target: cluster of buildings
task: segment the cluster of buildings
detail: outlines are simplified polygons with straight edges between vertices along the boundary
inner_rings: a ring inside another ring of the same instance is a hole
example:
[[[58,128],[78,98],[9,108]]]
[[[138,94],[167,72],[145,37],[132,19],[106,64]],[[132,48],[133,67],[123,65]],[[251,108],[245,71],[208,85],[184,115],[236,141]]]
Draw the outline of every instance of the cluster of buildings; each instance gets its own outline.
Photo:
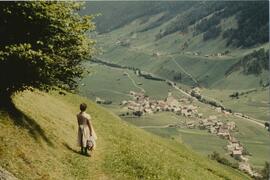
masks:
[[[239,164],[239,168],[240,170],[245,172],[249,174],[250,176],[255,178],[256,179],[262,179],[262,178],[261,174],[260,174],[252,169],[252,168],[248,162],[240,162]]]
[[[200,91],[201,91],[199,87],[196,87],[194,88],[190,91],[188,92],[191,96],[196,98],[198,100],[206,104],[212,105],[210,106],[216,110],[214,111],[220,112],[218,113],[222,113],[226,115],[232,115],[231,110],[226,109],[221,103],[216,101],[216,100],[208,98],[205,97],[201,95]]]
[[[198,56],[201,55],[201,52],[192,52],[189,51],[185,52],[185,54],[190,55]]]
[[[226,51],[217,53],[209,54],[205,55],[205,57],[211,57],[209,56],[216,57],[221,57],[229,54],[231,52],[227,50]]]
[[[227,146],[227,149],[228,151],[231,155],[233,157],[237,160],[245,162],[249,161],[248,160],[248,158],[244,157],[243,153],[244,149],[244,148],[236,138],[232,137],[229,140],[229,142]]]
[[[106,101],[100,98],[101,97],[96,97],[95,103],[96,101],[97,104],[101,104],[105,102]]]
[[[259,174],[252,170],[250,165],[246,156],[246,152],[243,145],[230,133],[236,129],[236,124],[232,121],[225,122],[218,120],[217,116],[211,115],[207,118],[203,120],[203,114],[198,112],[197,106],[191,104],[191,100],[185,98],[177,99],[172,96],[169,92],[168,97],[163,100],[152,100],[142,92],[138,92],[130,91],[129,95],[130,94],[133,98],[133,100],[126,101],[122,101],[121,105],[125,106],[127,109],[133,111],[133,114],[139,114],[141,115],[149,113],[149,114],[157,112],[167,111],[174,112],[179,115],[187,117],[193,117],[198,120],[190,121],[186,121],[185,123],[173,124],[168,125],[168,127],[180,128],[184,127],[189,128],[193,128],[206,129],[209,133],[214,134],[224,139],[228,140],[227,150],[231,156],[235,159],[239,161],[239,169],[246,172],[252,176],[258,176]],[[216,111],[224,112],[219,106]],[[194,93],[199,93],[199,89],[194,89]]]
[[[133,100],[126,101],[122,101],[121,104],[125,106],[130,110],[134,112],[140,112],[142,115],[147,113],[151,114],[152,113],[166,111],[174,112],[178,114],[178,115],[182,115],[186,117],[200,117],[203,115],[197,111],[197,106],[192,105],[188,99],[184,98],[180,99],[176,99],[169,93],[167,98],[164,100],[152,100],[142,92],[138,92],[130,91],[130,93],[129,93],[133,98]]]
[[[226,55],[229,54],[229,51],[226,51],[217,53],[209,54],[204,55],[204,57],[221,57]],[[191,52],[188,51],[184,53],[188,55],[200,56],[201,54],[201,52],[195,51],[196,52]]]
[[[199,128],[202,129],[206,129],[210,132],[209,133],[215,134],[222,138],[227,139],[228,141],[227,149],[231,156],[238,160],[243,161],[247,161],[247,157],[246,159],[243,155],[244,149],[243,147],[237,139],[231,135],[231,131],[235,130],[236,126],[235,122],[222,122],[218,120],[217,120],[216,116],[211,115],[208,119],[206,119],[200,120],[199,124]]]
[[[153,52],[152,56],[157,57],[161,56],[161,53],[159,52]]]
[[[235,130],[236,126],[235,122],[223,122],[216,120],[216,116],[212,115],[208,119],[204,119],[199,121],[199,128],[204,129],[208,129],[209,133],[215,134],[222,138],[223,138],[228,140],[227,149],[227,150],[231,156],[235,159],[239,161],[239,169],[249,174],[253,177],[256,177],[261,176],[258,173],[253,170],[248,162],[249,159],[246,156],[246,152],[243,146],[240,142],[240,141],[235,138],[231,133],[231,131]]]
[[[223,122],[219,121],[215,115],[210,115],[208,119],[204,119],[200,120],[199,124],[199,128],[202,129],[207,129],[210,133],[215,134],[216,134],[221,137],[229,140],[231,138],[230,131],[235,129],[236,127],[235,123],[233,122]]]
[[[228,142],[227,149],[231,156],[237,160],[239,161],[239,169],[247,173],[253,177],[261,177],[261,175],[252,169],[252,168],[249,162],[247,161],[249,160],[248,157],[245,156],[246,154],[244,147],[242,145],[239,140],[238,141],[235,137],[231,137]]]
[[[115,44],[120,46],[127,47],[125,46],[130,46],[130,40],[128,39],[124,40],[117,40]]]
[[[112,103],[112,101],[110,100],[105,100],[98,97],[97,96],[95,102],[98,104],[106,104],[107,105]]]

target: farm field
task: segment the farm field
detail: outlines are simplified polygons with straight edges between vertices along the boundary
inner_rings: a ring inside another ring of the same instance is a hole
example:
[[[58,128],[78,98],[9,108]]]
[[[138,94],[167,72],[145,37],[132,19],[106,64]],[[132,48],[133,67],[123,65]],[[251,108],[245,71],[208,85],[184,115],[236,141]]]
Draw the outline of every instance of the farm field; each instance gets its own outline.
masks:
[[[233,109],[234,109],[238,112],[245,114],[252,117],[256,119],[260,122],[264,122],[269,120],[270,111],[269,108],[269,88],[259,88],[257,89],[253,89],[256,91],[241,95],[240,94],[239,99],[235,98],[231,98],[230,95],[236,92],[246,92],[249,90],[237,90],[215,89],[203,89],[202,92],[203,95],[210,96],[216,99],[221,102],[227,107]]]
[[[226,152],[225,147],[226,149],[226,141],[219,138],[208,133],[209,132],[198,130],[182,129],[166,128],[162,129],[152,128],[147,128],[146,130],[155,134],[159,135],[163,137],[175,139],[180,141],[186,144],[192,148],[195,152],[200,153],[206,156],[212,153],[214,151],[213,150],[221,154],[225,157],[233,161],[233,157],[232,159]],[[206,141],[210,143],[205,143]]]
[[[232,118],[232,120],[236,123],[239,130],[239,132],[235,133],[236,138],[238,138],[243,144],[251,154],[249,158],[252,163],[256,166],[259,167],[263,166],[263,161],[265,161],[267,156],[268,160],[269,158],[270,145],[269,136],[269,132],[268,132],[263,128],[253,123],[245,121],[241,119],[236,118]]]
[[[82,95],[94,100],[98,97],[103,99],[112,101],[112,104],[108,105],[102,105],[117,115],[119,115],[127,111],[120,105],[121,101],[132,99],[128,91],[140,91],[142,88],[148,96],[153,99],[163,99],[167,97],[169,90],[176,98],[181,98],[186,96],[168,85],[164,82],[149,80],[136,76],[133,71],[129,70],[109,67],[102,65],[90,63],[89,67],[91,72],[90,75],[81,81],[80,91]],[[196,118],[186,118],[170,112],[161,112],[163,113],[149,114],[137,118],[126,116],[121,118],[124,120],[145,130],[163,137],[171,139],[174,139],[179,142],[183,142],[192,148],[196,152],[201,154],[207,156],[215,151],[234,162],[234,161],[225,150],[227,141],[207,132],[206,130],[191,129],[185,128],[169,128],[168,125],[191,121],[196,121]],[[235,135],[247,149],[252,154],[249,158],[255,168],[262,168],[265,161],[265,157],[270,157],[268,153],[270,145],[269,134],[263,127],[233,116],[226,116],[207,105],[195,100],[194,99],[193,104],[198,106],[198,111],[202,113],[206,117],[214,115],[224,122],[229,121],[234,121],[239,129],[239,133],[235,133]],[[218,97],[218,90],[209,90],[203,89],[202,93],[212,97]],[[225,90],[228,94],[234,92],[231,90]],[[206,144],[206,141],[211,142]],[[125,75],[127,72],[129,76]]]
[[[129,92],[132,91],[140,91],[144,88],[146,95],[147,95],[155,99],[161,99],[166,98],[170,89],[177,97],[181,96],[181,94],[172,89],[170,86],[163,82],[157,81],[148,80],[141,77],[136,76],[133,71],[120,69],[116,68],[109,68],[102,65],[91,64],[90,68],[91,74],[85,78],[80,82],[81,84],[79,91],[85,96],[94,98],[95,97],[101,97],[107,100],[112,100],[112,104],[118,105],[123,100],[130,99]],[[128,72],[129,77],[123,74]]]

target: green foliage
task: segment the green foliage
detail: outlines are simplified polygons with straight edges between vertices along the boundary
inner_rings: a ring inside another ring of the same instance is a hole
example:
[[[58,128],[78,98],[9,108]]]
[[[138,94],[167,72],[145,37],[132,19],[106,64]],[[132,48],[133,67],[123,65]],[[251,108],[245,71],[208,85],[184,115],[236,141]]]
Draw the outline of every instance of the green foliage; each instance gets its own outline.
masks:
[[[221,28],[218,26],[212,26],[208,31],[204,33],[203,38],[204,41],[211,39],[213,39],[219,36],[220,32],[221,32]]]
[[[188,30],[188,26],[190,22],[189,23],[187,16],[189,15],[184,15],[182,16],[177,16],[175,20],[171,21],[169,25],[167,25],[165,30],[160,31],[160,33],[156,35],[156,39],[159,39],[165,36],[173,33],[179,31],[183,32],[187,32]]]
[[[194,36],[200,33],[204,33],[204,40],[215,38],[221,33],[221,29],[216,25],[220,24],[221,20],[230,16],[236,15],[238,26],[239,27],[234,29],[230,28],[223,33],[223,38],[227,39],[227,45],[231,45],[239,47],[248,47],[267,42],[269,38],[269,25],[268,16],[269,6],[269,2],[265,1],[261,1],[259,2],[208,2],[204,4],[194,4],[191,8],[186,10],[179,15],[172,21],[166,26],[166,28],[156,35],[156,38],[159,39],[167,35],[178,31],[187,32],[188,27],[198,21],[198,24],[195,25],[195,29]],[[210,18],[206,16],[211,15]]]
[[[268,18],[269,14],[269,2],[267,1],[256,1],[252,2],[239,2],[233,5],[236,10],[239,9],[239,13],[237,14],[238,28],[236,29],[228,29],[228,30],[224,32],[223,37],[228,38],[227,46],[228,45],[232,45],[240,47],[242,46],[245,47],[249,47],[262,43],[268,42],[269,38],[269,22]]]
[[[201,5],[197,3],[197,4],[195,3],[193,8],[190,7],[176,16],[174,20],[173,20],[167,25],[166,25],[165,29],[160,31],[156,36],[156,39],[159,39],[163,37],[173,33],[179,31],[187,33],[188,31],[188,26],[193,24],[198,20],[203,17],[211,13],[208,11],[208,7],[200,6]],[[197,8],[194,8],[195,7]]]
[[[154,22],[147,25],[137,32],[144,32],[155,28],[161,25],[173,17],[173,16],[172,14],[167,12],[168,13],[166,13],[159,18],[155,21]]]
[[[229,166],[233,168],[238,168],[238,164],[236,163],[232,163],[227,159],[223,157],[221,157],[219,153],[215,151],[214,150],[213,154],[209,155],[209,158],[218,162],[227,166]]]
[[[139,117],[142,116],[143,112],[141,111],[136,111],[132,113],[134,114],[134,115]]]
[[[1,38],[0,47],[0,93],[11,95],[12,93],[26,89],[31,86],[43,90],[50,90],[54,85],[66,89],[74,89],[76,86],[75,78],[80,78],[83,74],[84,70],[80,64],[82,60],[90,58],[93,52],[94,41],[89,38],[87,32],[95,29],[94,24],[90,21],[94,18],[91,16],[81,16],[76,12],[81,9],[82,3],[68,2],[42,2],[4,2],[0,4],[0,23],[1,29],[0,34]]]
[[[126,2],[121,1],[115,2],[105,1],[107,2],[101,1],[90,1],[86,3],[86,8],[81,12],[84,14],[89,14],[89,12],[94,13],[99,13],[102,15],[95,19],[97,26],[97,31],[101,33],[106,33],[123,26],[129,23],[139,17],[144,23],[151,15],[156,14],[163,12],[169,12],[164,16],[158,20],[154,23],[144,28],[142,31],[146,31],[155,27],[165,22],[174,16],[178,13],[190,7],[195,2],[186,2],[168,1],[164,2],[160,1],[159,2],[155,1],[138,1],[134,2],[130,1]],[[112,17],[114,18],[107,18]]]
[[[229,95],[229,97],[239,99],[239,92],[234,92],[233,94]]]
[[[263,70],[269,70],[269,52],[263,48],[262,48],[258,50],[255,50],[251,53],[245,56],[239,61],[233,65],[228,69],[226,73],[227,75],[241,68],[243,69],[242,72],[247,75],[249,74],[253,74],[257,75],[261,74]]]
[[[179,31],[183,32],[187,32],[189,26],[195,23],[201,19],[209,15],[214,12],[218,11],[224,8],[224,5],[227,3],[221,2],[207,2],[207,5],[203,2],[198,2],[193,4],[192,5],[192,6],[187,8],[183,11],[179,13],[177,17],[166,26],[165,30],[161,31],[156,37],[161,38],[169,34]],[[201,32],[205,31],[204,25],[205,27],[205,22],[210,22],[211,25],[215,25],[219,23],[220,20],[221,14],[220,17],[214,16],[208,20],[205,19],[197,26],[194,28],[199,28]],[[208,24],[206,24],[207,28],[209,28]],[[219,13],[215,13],[217,14],[219,15]]]
[[[211,37],[215,38],[220,33],[220,29],[215,28],[220,23],[222,19],[236,14],[238,24],[238,28],[234,29],[230,28],[226,30],[223,34],[223,38],[228,39],[227,45],[230,45],[247,47],[255,45],[259,43],[264,43],[268,41],[268,25],[269,27],[268,18],[268,2],[225,2],[221,3],[214,4],[214,6],[223,6],[223,8],[215,13],[209,18],[205,18],[196,25],[196,33],[205,32],[204,36]],[[216,29],[218,31],[213,31]]]
[[[197,29],[195,30],[201,32],[205,32],[210,28],[208,27],[214,26],[219,24],[222,16],[220,16],[220,15],[216,13],[208,19],[207,18],[203,19],[201,20],[203,21],[199,21],[201,22],[197,24],[195,28]]]
[[[103,104],[107,105],[112,104],[112,101],[108,100],[104,100],[106,101],[98,101],[97,104]]]
[[[269,162],[265,162],[265,165],[263,170],[261,172],[262,176],[261,180],[262,179],[268,180],[270,177],[270,166]]]
[[[177,81],[181,82],[182,78],[182,73],[179,73],[173,77],[174,82],[175,81]]]

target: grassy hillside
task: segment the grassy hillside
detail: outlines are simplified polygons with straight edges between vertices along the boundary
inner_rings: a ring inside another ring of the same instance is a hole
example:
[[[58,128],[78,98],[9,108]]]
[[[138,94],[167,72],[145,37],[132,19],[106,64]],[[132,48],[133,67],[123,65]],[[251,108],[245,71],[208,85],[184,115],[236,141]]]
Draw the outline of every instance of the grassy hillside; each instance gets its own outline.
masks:
[[[134,29],[137,32],[145,32],[157,27],[160,28],[160,32],[155,33],[155,37],[159,39],[176,32],[188,33],[189,29],[189,26],[193,25],[193,36],[201,35],[205,41],[217,38],[221,33],[223,38],[227,40],[226,44],[235,46],[236,47],[251,47],[255,45],[268,42],[268,38],[269,24],[268,19],[269,3],[265,1],[257,2],[229,2],[219,1],[207,2],[203,1],[189,2],[155,2],[151,1],[127,2],[102,2],[90,2],[86,3],[86,8],[81,12],[86,14],[93,13],[101,13],[102,15],[96,18],[97,31],[102,33],[109,32],[132,22],[134,19],[141,18],[141,27]],[[237,18],[235,26],[229,26],[223,22],[234,15]],[[163,15],[149,24],[148,21],[152,15],[156,15],[163,12]],[[161,29],[160,25],[164,25]]]
[[[225,89],[244,89],[260,87],[259,83],[261,79],[268,79],[268,76],[264,73],[246,75],[239,71],[235,71],[227,76],[226,72],[230,69],[248,54],[260,48],[269,49],[269,45],[264,40],[249,46],[232,45],[234,41],[239,44],[241,39],[235,31],[250,33],[256,32],[252,25],[246,26],[239,26],[240,22],[245,18],[247,22],[249,17],[243,15],[247,8],[244,8],[245,4],[249,7],[253,7],[253,3],[219,2],[198,2],[193,4],[186,4],[189,6],[174,12],[171,7],[166,10],[160,9],[154,13],[146,13],[145,10],[148,7],[155,9],[154,3],[144,7],[137,7],[140,16],[133,16],[132,11],[130,16],[124,18],[132,17],[116,29],[115,28],[107,33],[100,34],[97,38],[98,44],[103,54],[100,58],[117,64],[139,68],[165,78],[173,80],[180,72],[182,77],[181,83],[188,85],[196,85],[194,78],[202,86],[209,88]],[[217,35],[206,40],[205,33],[212,34],[209,27],[217,27],[221,30]],[[104,10],[96,7],[102,6],[99,4],[92,7],[95,11],[115,13],[108,9]],[[123,8],[128,9],[128,3],[123,5],[113,4],[120,10],[116,13],[120,14]],[[115,21],[114,17],[109,15],[104,17]],[[96,19],[97,24],[104,22],[104,20]],[[260,14],[264,17],[263,13],[267,12],[264,8]],[[241,79],[236,83],[235,77],[239,77]],[[267,36],[268,32],[258,33]],[[247,13],[252,13],[254,9],[250,9]],[[259,29],[265,25],[257,25]],[[158,33],[163,36],[157,38]],[[254,6],[255,10],[260,7]],[[256,20],[251,21],[256,23]],[[223,36],[228,35],[228,38]],[[237,8],[240,8],[238,12]]]
[[[125,25],[126,24],[139,17],[144,17],[145,20],[147,20],[149,15],[155,14],[164,11],[169,11],[171,12],[164,20],[168,19],[174,16],[176,12],[180,12],[186,9],[191,7],[196,2],[164,2],[142,1],[138,1],[134,2],[130,1],[121,1],[115,2],[106,1],[108,2],[100,1],[93,1],[91,2],[87,2],[85,9],[82,10],[81,13],[86,14],[101,14],[96,19],[97,31],[101,33],[108,32],[115,29]],[[124,17],[123,14],[127,14]]]
[[[86,99],[75,95],[68,94],[65,96],[60,96],[56,92],[49,94],[38,92],[25,92],[15,96],[13,99],[18,110],[14,116],[10,116],[6,112],[2,111],[0,117],[0,125],[1,129],[0,134],[0,165],[21,179],[201,179],[205,177],[209,179],[248,179],[248,177],[230,168],[218,164],[212,161],[206,159],[194,153],[188,148],[172,140],[167,140],[148,133],[122,121],[116,116]],[[98,146],[92,158],[82,156],[77,153],[76,140],[77,127],[75,115],[78,110],[78,104],[84,101],[89,105],[89,112],[93,118],[93,123],[98,136]]]
[[[259,88],[252,92],[241,95],[240,95],[238,99],[234,98],[231,98],[230,95],[236,92],[241,92],[239,93],[248,92],[248,91],[235,90],[217,89],[219,90],[211,89],[203,89],[202,94],[213,97],[223,103],[226,107],[230,107],[232,109],[237,109],[237,111],[250,116],[264,121],[268,121],[269,119],[270,112],[269,111],[269,88]]]
[[[199,82],[201,86],[214,88],[239,89],[245,89],[259,87],[260,79],[267,79],[266,73],[262,73],[258,75],[251,74],[246,76],[239,71],[236,71],[226,77],[226,71],[230,68],[247,54],[251,53],[254,50],[262,47],[266,49],[269,48],[267,44],[262,45],[248,49],[243,49],[226,46],[226,40],[222,39],[221,35],[215,39],[204,41],[202,35],[193,36],[193,31],[183,34],[176,32],[166,36],[158,40],[155,39],[155,34],[165,27],[166,23],[150,30],[143,32],[136,32],[141,28],[150,24],[162,15],[161,14],[151,16],[147,22],[142,24],[141,19],[137,19],[123,27],[109,33],[97,37],[98,43],[104,54],[100,56],[103,60],[122,65],[135,67],[145,71],[150,72],[162,77],[173,80],[173,77],[181,73],[182,77],[181,83],[188,85],[194,85],[194,81],[192,80],[191,76]],[[225,32],[225,27],[233,27],[235,23],[235,17],[231,17],[222,21]],[[129,41],[129,46],[121,46],[116,43],[120,41]],[[218,57],[216,54],[225,52],[226,51],[230,52],[229,54]],[[235,83],[235,76],[239,76],[241,83]],[[155,56],[154,53],[159,53],[159,56]],[[183,48],[186,43],[188,47]],[[192,25],[189,29],[193,29]]]

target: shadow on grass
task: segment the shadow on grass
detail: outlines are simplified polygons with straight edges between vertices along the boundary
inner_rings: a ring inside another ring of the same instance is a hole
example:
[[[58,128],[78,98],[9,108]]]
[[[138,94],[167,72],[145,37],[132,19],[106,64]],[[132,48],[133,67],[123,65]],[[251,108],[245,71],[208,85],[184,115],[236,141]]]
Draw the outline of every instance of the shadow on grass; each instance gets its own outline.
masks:
[[[2,112],[6,112],[9,116],[16,126],[21,127],[27,129],[31,136],[36,140],[37,140],[40,138],[46,142],[49,146],[53,146],[53,144],[50,140],[46,135],[44,131],[36,121],[25,114],[15,106],[15,105],[11,100],[9,103],[4,106],[6,107],[1,107]]]
[[[66,148],[74,153],[76,153],[82,155],[80,152],[81,151],[78,151],[69,146],[67,143],[63,143],[63,144]]]

